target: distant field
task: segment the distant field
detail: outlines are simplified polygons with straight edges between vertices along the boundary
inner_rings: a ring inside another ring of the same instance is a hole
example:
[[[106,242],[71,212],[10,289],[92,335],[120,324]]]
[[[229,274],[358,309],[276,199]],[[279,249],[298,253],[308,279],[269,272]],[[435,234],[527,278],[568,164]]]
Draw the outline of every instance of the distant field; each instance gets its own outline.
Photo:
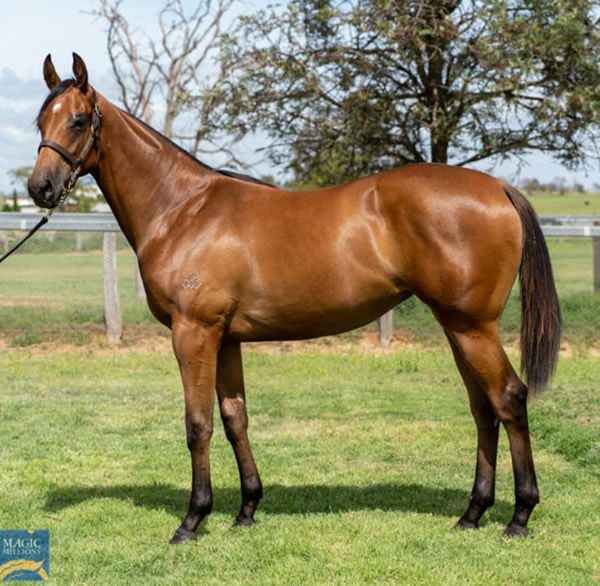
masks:
[[[600,194],[596,193],[574,194],[571,193],[566,195],[540,195],[532,194],[528,195],[529,200],[531,201],[538,214],[547,215],[600,215]]]

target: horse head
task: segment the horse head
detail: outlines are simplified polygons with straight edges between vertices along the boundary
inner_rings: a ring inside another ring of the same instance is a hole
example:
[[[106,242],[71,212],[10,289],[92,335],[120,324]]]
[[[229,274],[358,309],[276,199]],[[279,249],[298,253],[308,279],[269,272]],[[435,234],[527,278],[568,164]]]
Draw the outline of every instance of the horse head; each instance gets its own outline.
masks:
[[[38,156],[28,184],[29,193],[38,206],[48,208],[54,208],[61,202],[61,198],[73,188],[78,177],[87,173],[91,170],[97,159],[97,140],[100,127],[101,115],[95,92],[88,83],[88,73],[84,62],[77,54],[73,53],[73,70],[74,78],[61,80],[56,71],[49,54],[45,59],[43,69],[44,78],[50,92],[42,106],[37,118],[37,124],[43,138],[38,149]]]

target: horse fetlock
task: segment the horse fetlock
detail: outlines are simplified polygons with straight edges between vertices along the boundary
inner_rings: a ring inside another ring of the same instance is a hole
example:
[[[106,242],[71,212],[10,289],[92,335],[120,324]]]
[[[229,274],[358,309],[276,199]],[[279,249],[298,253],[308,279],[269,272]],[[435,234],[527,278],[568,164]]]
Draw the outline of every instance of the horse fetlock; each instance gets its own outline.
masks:
[[[534,507],[540,502],[539,491],[537,485],[528,483],[522,486],[517,486],[516,491],[516,501],[515,514],[520,511],[530,514]]]

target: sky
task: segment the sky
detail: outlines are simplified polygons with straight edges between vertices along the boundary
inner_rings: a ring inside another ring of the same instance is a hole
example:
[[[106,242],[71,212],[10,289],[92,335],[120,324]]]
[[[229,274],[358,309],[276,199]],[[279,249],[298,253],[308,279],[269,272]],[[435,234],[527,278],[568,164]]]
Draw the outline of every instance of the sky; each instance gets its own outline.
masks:
[[[42,64],[46,54],[51,53],[57,71],[61,77],[71,76],[72,51],[81,55],[87,66],[91,84],[107,97],[118,103],[118,97],[106,48],[106,24],[90,13],[98,6],[98,0],[59,0],[52,2],[45,0],[0,0],[0,192],[10,193],[13,188],[8,171],[34,163],[40,138],[33,122],[48,91],[42,77]],[[571,172],[547,156],[539,154],[531,154],[518,175],[516,162],[510,162],[494,167],[488,162],[480,163],[477,168],[516,183],[526,178],[536,178],[543,182],[548,182],[563,176],[570,183],[580,183],[589,188],[600,183],[600,169],[596,167],[587,171]],[[142,30],[151,30],[159,9],[165,0],[124,0],[123,7],[131,24]],[[263,0],[244,0],[241,10],[254,11]],[[277,168],[267,169],[263,167],[255,173],[273,173],[277,178]],[[205,158],[206,163],[214,165],[219,163]],[[248,160],[254,160],[252,153],[248,153]]]

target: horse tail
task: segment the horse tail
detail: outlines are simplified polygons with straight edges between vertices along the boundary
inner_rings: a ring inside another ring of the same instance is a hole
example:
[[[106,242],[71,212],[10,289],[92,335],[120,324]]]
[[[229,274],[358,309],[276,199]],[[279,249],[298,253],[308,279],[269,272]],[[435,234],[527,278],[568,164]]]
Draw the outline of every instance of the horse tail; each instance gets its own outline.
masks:
[[[521,353],[521,372],[525,377],[528,387],[534,392],[543,390],[548,384],[556,367],[560,345],[561,317],[558,296],[556,290],[548,249],[536,214],[526,197],[512,186],[505,185],[504,190],[520,217],[523,233],[522,257],[519,273],[521,288],[521,305],[522,309],[520,339]]]

